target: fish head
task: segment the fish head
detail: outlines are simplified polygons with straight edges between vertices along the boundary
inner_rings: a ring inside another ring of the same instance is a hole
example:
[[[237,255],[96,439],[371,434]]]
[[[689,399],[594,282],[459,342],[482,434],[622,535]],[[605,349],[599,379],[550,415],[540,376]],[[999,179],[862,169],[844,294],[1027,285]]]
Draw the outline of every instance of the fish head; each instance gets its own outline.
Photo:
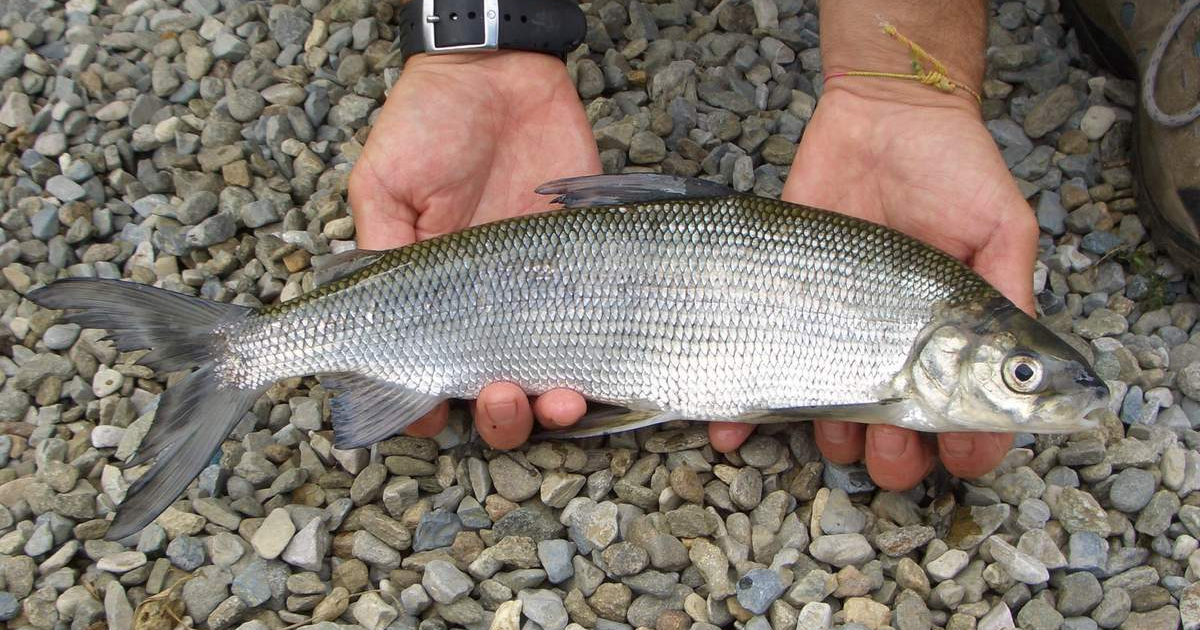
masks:
[[[1107,406],[1110,393],[1106,384],[1076,349],[1004,298],[997,296],[964,309],[955,309],[956,316],[937,318],[916,352],[908,371],[910,388],[925,415],[955,431],[1070,433],[1094,428],[1098,423],[1086,417],[1090,412]]]

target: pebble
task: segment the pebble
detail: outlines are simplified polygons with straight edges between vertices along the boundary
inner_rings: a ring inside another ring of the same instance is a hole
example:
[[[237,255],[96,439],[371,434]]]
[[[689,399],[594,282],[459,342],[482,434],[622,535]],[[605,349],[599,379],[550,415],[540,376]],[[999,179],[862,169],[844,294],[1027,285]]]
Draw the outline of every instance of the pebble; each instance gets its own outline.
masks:
[[[765,613],[770,608],[771,604],[783,594],[786,586],[779,574],[771,569],[753,569],[737,580],[736,593],[738,603],[751,613],[760,615]]]
[[[840,568],[846,566],[860,564],[874,558],[875,554],[866,538],[859,533],[827,535],[816,538],[810,543],[809,552],[814,558]]]
[[[574,545],[566,540],[552,539],[554,540],[543,540],[537,543],[537,554],[542,567],[546,572],[548,580],[553,584],[559,584],[571,578],[575,574],[572,561],[575,556]]]
[[[1139,468],[1126,468],[1115,476],[1109,490],[1109,498],[1114,508],[1127,513],[1137,513],[1149,503],[1154,493],[1155,483],[1154,476],[1149,472]]]
[[[989,538],[990,552],[998,564],[1003,567],[1012,578],[1020,582],[1031,585],[1036,585],[1044,583],[1049,580],[1049,572],[1046,566],[1039,560],[1018,550],[999,537],[993,536]]]
[[[518,595],[518,599],[521,603],[523,613],[529,619],[545,630],[565,630],[568,623],[568,615],[560,597],[550,590],[522,590]]]
[[[452,564],[443,560],[433,560],[426,564],[421,584],[432,599],[440,604],[449,604],[470,593],[473,587],[470,577],[460,571]]]
[[[262,523],[251,539],[251,544],[258,555],[263,558],[269,560],[277,558],[287,547],[296,531],[296,529],[290,516],[284,508],[277,508],[270,513]]]

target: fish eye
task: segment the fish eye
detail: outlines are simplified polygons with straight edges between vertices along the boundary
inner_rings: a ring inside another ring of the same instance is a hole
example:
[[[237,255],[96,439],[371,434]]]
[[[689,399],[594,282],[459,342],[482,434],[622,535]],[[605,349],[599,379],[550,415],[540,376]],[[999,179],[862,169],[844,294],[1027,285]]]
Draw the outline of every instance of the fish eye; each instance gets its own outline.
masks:
[[[1006,359],[1003,369],[1003,375],[1006,385],[1015,392],[1024,393],[1032,393],[1038,390],[1042,382],[1043,370],[1041,363],[1034,358],[1024,355],[1016,355]]]

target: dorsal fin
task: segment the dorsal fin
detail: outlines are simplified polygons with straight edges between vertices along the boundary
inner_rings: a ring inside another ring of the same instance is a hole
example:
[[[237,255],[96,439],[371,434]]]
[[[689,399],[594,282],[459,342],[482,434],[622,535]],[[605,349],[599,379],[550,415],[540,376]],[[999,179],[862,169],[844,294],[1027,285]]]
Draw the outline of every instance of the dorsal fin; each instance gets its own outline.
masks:
[[[558,196],[551,202],[570,208],[602,205],[635,203],[676,199],[719,197],[738,194],[733,189],[718,183],[696,178],[648,173],[585,176],[553,180],[540,186],[535,190],[538,194]]]
[[[347,277],[378,260],[386,252],[382,251],[354,249],[322,258],[320,266],[314,270],[314,285],[319,287]]]

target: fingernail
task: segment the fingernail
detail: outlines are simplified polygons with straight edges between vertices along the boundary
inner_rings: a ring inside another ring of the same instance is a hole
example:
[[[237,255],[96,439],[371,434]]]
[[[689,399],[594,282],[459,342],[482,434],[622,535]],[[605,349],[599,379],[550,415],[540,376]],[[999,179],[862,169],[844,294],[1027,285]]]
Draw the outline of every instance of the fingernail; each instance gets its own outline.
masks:
[[[872,445],[879,454],[891,459],[900,459],[904,454],[907,448],[909,440],[907,435],[901,431],[889,428],[881,428],[873,432],[871,437]]]
[[[489,418],[493,423],[499,425],[512,423],[515,420],[517,412],[517,406],[516,401],[510,400],[505,401],[491,402],[486,405],[486,411]]]
[[[973,453],[975,441],[971,436],[953,435],[943,435],[941,442],[941,448],[944,454],[952,457],[961,459],[969,457]]]
[[[851,436],[851,432],[850,428],[847,424],[838,422],[829,422],[822,425],[821,433],[825,440],[832,444],[843,444],[849,441]]]

